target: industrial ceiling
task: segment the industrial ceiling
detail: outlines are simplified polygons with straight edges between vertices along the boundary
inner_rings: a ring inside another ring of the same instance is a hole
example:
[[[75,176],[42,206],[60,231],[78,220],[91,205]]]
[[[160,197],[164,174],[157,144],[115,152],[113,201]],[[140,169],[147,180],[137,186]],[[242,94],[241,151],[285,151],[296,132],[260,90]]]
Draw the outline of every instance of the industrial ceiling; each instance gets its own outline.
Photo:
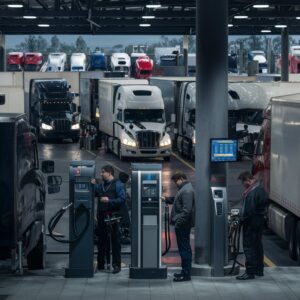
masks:
[[[196,0],[162,0],[158,1],[114,0],[0,0],[0,31],[4,34],[161,34],[174,34],[178,35],[195,33]],[[275,25],[287,25],[291,34],[300,34],[300,0],[275,0],[261,1],[229,0],[228,14],[229,30],[229,34],[238,35],[263,34],[277,34],[281,33],[281,28],[276,28]],[[160,8],[146,8],[146,4],[161,4]],[[268,4],[268,8],[254,8],[253,4]],[[23,6],[19,8],[8,7],[9,4],[18,4]],[[154,19],[143,19],[142,16],[154,16]],[[247,18],[237,18],[237,16],[247,16]],[[150,27],[140,27],[141,23]]]

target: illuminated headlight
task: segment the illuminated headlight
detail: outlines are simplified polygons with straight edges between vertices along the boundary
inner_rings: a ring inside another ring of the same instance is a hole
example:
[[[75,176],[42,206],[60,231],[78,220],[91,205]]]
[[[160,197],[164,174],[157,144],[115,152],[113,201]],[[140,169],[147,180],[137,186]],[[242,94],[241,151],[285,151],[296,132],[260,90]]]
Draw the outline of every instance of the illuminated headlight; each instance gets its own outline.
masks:
[[[72,130],[79,130],[80,128],[80,127],[79,123],[75,123],[77,124],[73,124],[71,127]]]
[[[126,145],[127,146],[136,147],[136,142],[129,137],[124,137],[122,140],[122,144]]]
[[[195,133],[194,131],[192,139],[192,142],[195,146],[196,142],[196,138]]]
[[[47,130],[53,130],[53,127],[50,125],[43,123],[41,125],[42,129]]]
[[[171,144],[171,140],[169,136],[165,136],[160,142],[160,147],[164,147],[172,145]]]

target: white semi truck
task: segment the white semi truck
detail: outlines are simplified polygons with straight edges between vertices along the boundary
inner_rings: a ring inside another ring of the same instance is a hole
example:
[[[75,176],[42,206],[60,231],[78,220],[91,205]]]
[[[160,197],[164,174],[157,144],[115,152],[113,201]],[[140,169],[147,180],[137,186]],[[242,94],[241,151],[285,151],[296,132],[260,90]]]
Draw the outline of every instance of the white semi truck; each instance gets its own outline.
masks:
[[[126,53],[113,53],[111,56],[110,61],[111,71],[115,72],[118,71],[124,71],[128,76],[130,75],[131,61],[130,56]]]
[[[70,60],[71,64],[71,71],[86,71],[86,55],[83,53],[73,53],[71,56]]]
[[[123,79],[109,79],[105,80],[99,80],[99,129],[104,137],[105,143],[105,152],[111,151],[118,156],[120,160],[126,157],[153,158],[158,157],[163,157],[165,161],[169,161],[171,153],[171,140],[166,128],[167,126],[165,116],[164,104],[160,89],[155,86],[149,85],[147,80]]]
[[[65,69],[66,62],[67,58],[66,53],[50,53],[48,57],[47,66],[47,71],[50,72],[63,72]]]
[[[269,194],[270,202],[268,209],[268,226],[280,237],[289,243],[289,254],[291,258],[300,262],[300,201],[299,197],[300,193],[300,168],[299,164],[300,134],[300,94],[291,95],[273,98],[264,113],[264,120],[255,150],[252,171],[254,175],[258,177]]]

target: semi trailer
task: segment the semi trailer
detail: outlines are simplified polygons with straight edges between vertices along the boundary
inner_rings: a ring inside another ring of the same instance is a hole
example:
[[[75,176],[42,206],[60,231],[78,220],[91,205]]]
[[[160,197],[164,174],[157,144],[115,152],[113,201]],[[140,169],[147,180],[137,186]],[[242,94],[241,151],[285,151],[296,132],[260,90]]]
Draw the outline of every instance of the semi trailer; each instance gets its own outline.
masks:
[[[293,94],[291,95],[272,98],[269,105],[264,112],[264,118],[261,130],[254,153],[252,172],[264,186],[269,195],[270,202],[268,206],[267,221],[268,227],[274,231],[279,237],[288,242],[289,252],[290,257],[300,263],[300,202],[299,198],[300,192],[300,177],[299,156],[300,142],[299,138],[300,134],[300,94]]]
[[[158,157],[163,157],[166,162],[170,159],[171,151],[171,140],[167,130],[167,126],[165,116],[164,104],[160,89],[155,86],[149,85],[147,80],[142,80],[111,79],[107,80],[99,80],[99,85],[98,89],[99,95],[99,129],[105,141],[105,152],[112,152],[118,156],[120,160],[127,157],[153,158]]]

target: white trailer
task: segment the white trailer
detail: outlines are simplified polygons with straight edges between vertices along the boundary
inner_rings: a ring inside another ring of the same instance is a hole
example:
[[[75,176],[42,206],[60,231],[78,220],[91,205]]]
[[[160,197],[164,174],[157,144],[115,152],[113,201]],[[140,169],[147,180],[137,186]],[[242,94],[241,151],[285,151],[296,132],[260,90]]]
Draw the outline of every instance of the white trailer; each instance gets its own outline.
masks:
[[[86,71],[86,55],[83,53],[73,53],[70,59],[71,71]]]
[[[0,75],[0,113],[24,113],[25,111],[24,95],[23,80],[23,74],[19,72],[1,72]]]
[[[169,135],[166,131],[166,125],[164,105],[160,89],[154,86],[149,85],[147,80],[133,80],[112,79],[110,80],[99,80],[99,129],[104,136],[106,153],[110,151],[117,155],[121,160],[125,157],[144,157],[146,158],[163,157],[166,162],[170,159],[171,151],[171,140]]]
[[[130,75],[131,61],[131,60],[128,54],[126,53],[113,53],[111,56],[110,62],[111,66],[111,71],[115,72],[120,71],[124,71],[128,76]]]
[[[61,72],[65,71],[65,67],[67,56],[66,58],[66,53],[50,53],[48,57],[47,67],[47,71],[50,72]]]

